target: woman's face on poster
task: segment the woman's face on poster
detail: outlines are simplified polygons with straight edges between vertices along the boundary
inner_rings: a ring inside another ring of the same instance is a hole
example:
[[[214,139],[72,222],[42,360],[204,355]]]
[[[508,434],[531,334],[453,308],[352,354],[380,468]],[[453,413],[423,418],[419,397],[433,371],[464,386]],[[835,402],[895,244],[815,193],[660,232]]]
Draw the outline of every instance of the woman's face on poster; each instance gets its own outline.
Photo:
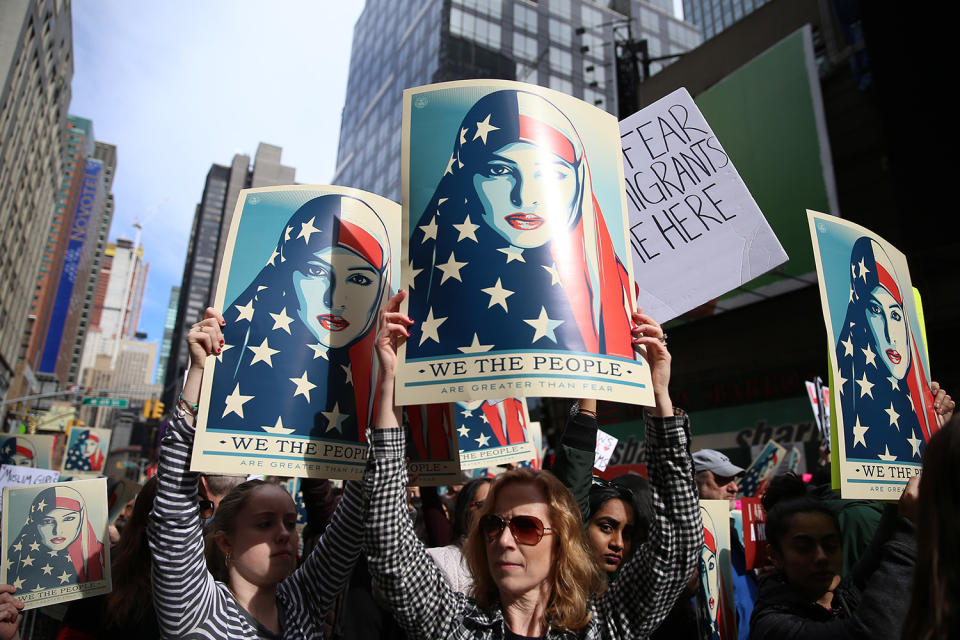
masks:
[[[575,214],[579,189],[577,172],[574,166],[558,156],[537,146],[524,142],[507,144],[492,154],[487,162],[478,169],[473,178],[474,187],[483,208],[483,218],[486,223],[515,247],[532,248],[544,245],[555,235],[566,231]]]
[[[877,286],[872,291],[866,305],[866,318],[878,351],[877,356],[881,358],[894,378],[903,380],[909,367],[911,354],[905,315],[901,306],[885,287]]]
[[[380,271],[354,252],[341,247],[328,247],[315,253],[311,259],[293,274],[293,282],[299,301],[299,316],[320,343],[327,347],[338,348],[348,346],[361,337],[369,326],[376,311],[382,277]]]
[[[99,443],[94,437],[90,437],[83,443],[85,457],[90,458],[94,457],[99,447]]]
[[[701,578],[703,585],[706,598],[712,620],[716,620],[718,612],[719,576],[716,554],[705,546],[701,549],[700,566]]]
[[[14,465],[18,466],[31,467],[35,467],[35,462],[34,458],[29,456],[17,453],[10,458]]]
[[[79,511],[62,508],[56,508],[41,518],[37,524],[37,528],[43,544],[52,550],[59,551],[68,547],[77,537],[79,533],[82,519]]]

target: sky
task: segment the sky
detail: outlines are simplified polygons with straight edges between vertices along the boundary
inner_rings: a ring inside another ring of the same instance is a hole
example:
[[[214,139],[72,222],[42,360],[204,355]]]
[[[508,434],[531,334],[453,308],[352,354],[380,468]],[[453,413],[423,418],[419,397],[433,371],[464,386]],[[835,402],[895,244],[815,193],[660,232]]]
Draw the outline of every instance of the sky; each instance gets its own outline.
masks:
[[[235,153],[253,154],[260,141],[283,147],[282,163],[296,168],[296,182],[328,184],[334,173],[340,123],[348,72],[353,26],[364,6],[361,0],[330,1],[170,0],[155,3],[112,0],[73,1],[74,70],[70,113],[93,120],[95,139],[117,145],[117,166],[113,185],[116,207],[109,240],[135,237],[134,221],[143,224],[144,260],[151,263],[139,326],[154,343],[161,341],[171,287],[180,285],[193,216],[211,163],[229,165]]]

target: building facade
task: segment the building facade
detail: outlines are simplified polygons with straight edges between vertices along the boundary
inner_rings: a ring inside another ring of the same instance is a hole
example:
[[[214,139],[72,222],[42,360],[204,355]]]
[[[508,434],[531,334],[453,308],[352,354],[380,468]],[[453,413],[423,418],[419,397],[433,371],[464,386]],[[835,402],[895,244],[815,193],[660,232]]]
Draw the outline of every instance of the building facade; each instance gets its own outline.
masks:
[[[71,3],[67,0],[6,0],[0,4],[0,290],[3,294],[0,298],[0,397],[6,396],[18,360],[23,352],[23,339],[51,222],[55,212],[63,174],[64,144],[63,132],[70,98],[70,84],[73,73]]]
[[[669,1],[628,0],[602,3],[585,0],[427,0],[368,0],[355,26],[346,101],[344,105],[334,183],[367,190],[400,201],[401,101],[402,89],[435,82],[474,78],[491,78],[517,80],[552,88],[582,99],[612,113],[617,114],[614,29],[623,34],[629,22],[634,39],[647,39],[649,55],[654,57],[686,51],[701,41],[697,28],[674,17]],[[663,63],[653,63],[650,71],[657,71]]]
[[[281,147],[260,143],[252,165],[248,155],[235,155],[230,167],[213,164],[208,172],[201,200],[196,209],[181,283],[175,323],[171,337],[170,352],[163,375],[165,396],[170,404],[170,399],[179,393],[181,377],[188,364],[188,351],[185,339],[191,325],[201,319],[205,308],[213,303],[217,275],[222,258],[233,213],[241,188],[293,184],[295,177],[295,169],[281,165]]]
[[[700,27],[704,39],[710,39],[771,0],[683,0],[684,19]]]
[[[165,322],[163,337],[161,343],[155,378],[156,382],[162,383],[171,351],[172,342],[174,331],[176,324],[177,311],[180,294],[180,286],[173,286],[171,290]]]

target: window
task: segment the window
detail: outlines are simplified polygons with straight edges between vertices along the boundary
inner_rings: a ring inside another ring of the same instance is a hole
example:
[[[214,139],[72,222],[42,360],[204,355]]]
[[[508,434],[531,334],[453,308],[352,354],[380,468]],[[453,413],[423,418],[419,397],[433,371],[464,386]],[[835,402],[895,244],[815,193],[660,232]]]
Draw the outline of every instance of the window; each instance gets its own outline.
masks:
[[[549,82],[549,87],[567,94],[572,94],[573,90],[571,81],[560,77],[551,75]]]
[[[549,60],[552,71],[562,73],[569,76],[572,72],[572,57],[571,53],[551,46],[549,53]]]
[[[524,29],[536,34],[538,27],[538,18],[536,9],[518,4],[514,6],[514,23],[517,28]]]
[[[549,9],[551,13],[557,15],[568,18],[571,18],[571,4],[570,0],[549,0]]]
[[[552,18],[549,21],[549,30],[551,42],[565,46],[570,48],[572,41],[572,27],[568,24]]]
[[[450,18],[450,29],[451,33],[490,47],[496,49],[500,49],[500,26],[485,19],[451,7]]]
[[[518,58],[531,61],[535,60],[538,55],[536,39],[518,32],[514,32],[513,39],[513,49],[514,55]]]
[[[466,7],[472,9],[478,13],[486,14],[497,19],[501,18],[502,8],[502,0],[454,0],[454,4]]]
[[[581,13],[582,25],[588,28],[597,26],[603,23],[603,16],[602,12],[594,8],[583,5],[581,8]]]

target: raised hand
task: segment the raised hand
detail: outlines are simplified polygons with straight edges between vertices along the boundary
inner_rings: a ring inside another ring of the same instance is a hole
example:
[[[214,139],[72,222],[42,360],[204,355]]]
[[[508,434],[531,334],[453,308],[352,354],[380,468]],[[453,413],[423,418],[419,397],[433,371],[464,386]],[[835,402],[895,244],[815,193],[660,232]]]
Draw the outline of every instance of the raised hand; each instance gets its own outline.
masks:
[[[671,369],[671,361],[672,357],[666,346],[666,336],[661,326],[649,316],[645,314],[638,308],[632,315],[633,327],[631,331],[633,336],[632,340],[634,349],[644,357],[650,367],[656,406],[654,414],[663,417],[673,415],[673,408],[668,391]]]
[[[399,312],[400,305],[406,295],[405,291],[401,290],[388,301],[381,310],[378,323],[378,331],[375,346],[383,378],[392,381],[395,375],[398,349],[410,335],[407,327],[413,324],[413,320],[407,316]]]
[[[6,584],[0,584],[0,640],[10,640],[17,637],[18,628],[20,619],[20,610],[22,610],[24,605],[20,600],[12,595],[16,590],[13,586]]]
[[[224,342],[221,327],[225,325],[223,317],[219,312],[209,306],[204,312],[204,319],[192,326],[187,336],[187,341],[191,358],[191,368],[203,369],[207,356],[220,353]]]
[[[936,381],[931,381],[931,391],[934,397],[934,408],[940,419],[942,425],[947,423],[952,417],[956,404],[952,399],[950,395],[945,392]]]

